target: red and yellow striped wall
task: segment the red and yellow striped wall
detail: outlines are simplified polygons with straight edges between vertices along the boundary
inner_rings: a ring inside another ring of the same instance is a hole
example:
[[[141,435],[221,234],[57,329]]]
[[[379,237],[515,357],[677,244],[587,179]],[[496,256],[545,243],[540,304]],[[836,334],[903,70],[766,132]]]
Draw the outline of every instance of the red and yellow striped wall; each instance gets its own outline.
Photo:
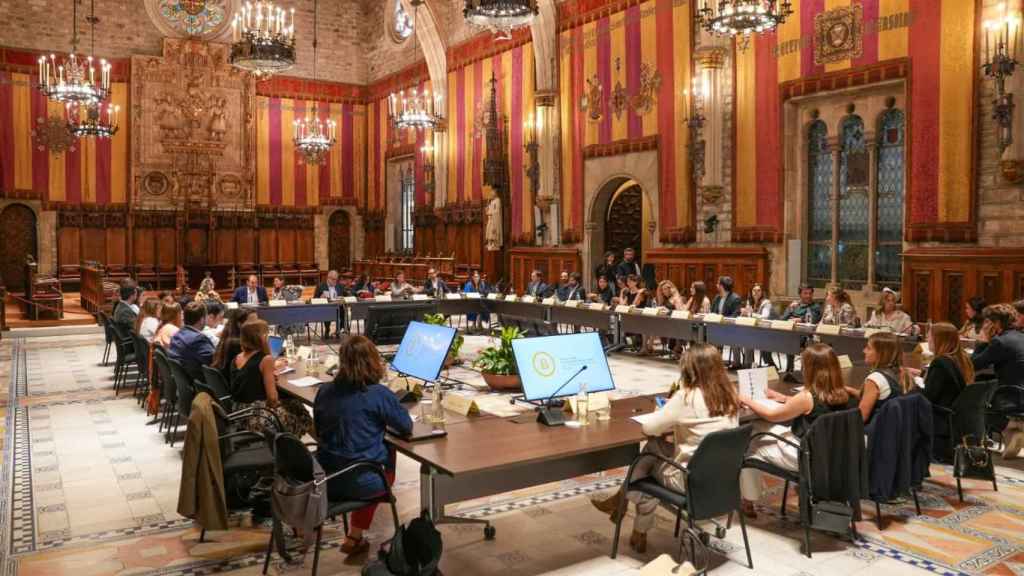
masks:
[[[737,230],[771,228],[781,232],[783,196],[781,185],[780,118],[783,90],[787,85],[816,78],[845,77],[858,78],[861,72],[891,62],[909,62],[908,101],[909,140],[907,220],[910,227],[973,223],[973,137],[975,67],[975,31],[979,8],[974,0],[802,0],[794,3],[795,12],[776,33],[756,37],[746,51],[737,51],[736,84],[736,185],[735,214]],[[823,11],[851,5],[854,1],[862,6],[864,23],[863,56],[821,66],[814,63],[814,17]]]
[[[662,233],[691,227],[694,217],[694,195],[687,156],[688,134],[685,124],[687,113],[684,91],[691,83],[692,24],[691,3],[671,0],[649,0],[645,2],[628,4],[625,9],[561,31],[559,41],[563,200],[567,208],[563,213],[563,229],[581,231],[586,217],[584,210],[583,165],[589,148],[658,137],[660,191],[645,191],[658,194],[660,211],[658,218]],[[648,112],[636,111],[630,105],[617,115],[611,105],[613,91],[618,84],[633,96],[641,90],[641,71],[644,65],[660,74],[660,85],[655,94],[655,103]],[[594,121],[581,106],[581,101],[588,91],[588,82],[597,79],[602,89],[601,119]]]
[[[496,82],[496,97],[499,114],[508,119],[506,138],[509,161],[512,236],[532,235],[534,224],[533,206],[534,200],[529,190],[529,181],[526,175],[526,157],[525,146],[528,140],[524,124],[532,117],[536,121],[534,63],[533,44],[526,42],[494,55],[467,63],[448,72],[447,140],[448,166],[447,203],[479,202],[492,196],[494,192],[483,184],[483,164],[487,151],[483,127],[477,125],[481,112],[489,107],[492,76]]]
[[[257,204],[293,207],[311,207],[323,204],[358,204],[365,186],[367,142],[366,106],[344,102],[322,102],[285,98],[258,96],[256,101],[257,115]],[[293,121],[313,114],[324,120],[333,119],[336,123],[337,143],[324,164],[316,166],[302,164],[293,142]]]
[[[34,198],[51,203],[67,203],[122,204],[127,202],[129,177],[128,146],[130,135],[128,116],[128,84],[121,82],[112,82],[110,102],[121,107],[120,131],[111,139],[83,139],[74,143],[74,150],[55,155],[33,141],[33,130],[40,120],[54,116],[66,121],[66,110],[62,104],[48,102],[46,96],[34,88],[38,78],[26,73],[0,71],[0,188],[6,195]]]

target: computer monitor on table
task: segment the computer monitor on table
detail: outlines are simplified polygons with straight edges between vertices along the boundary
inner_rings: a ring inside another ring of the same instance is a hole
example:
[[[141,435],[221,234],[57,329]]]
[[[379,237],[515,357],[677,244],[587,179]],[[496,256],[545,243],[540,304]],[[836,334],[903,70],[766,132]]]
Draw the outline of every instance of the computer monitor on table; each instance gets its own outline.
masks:
[[[364,332],[377,346],[400,343],[410,322],[422,320],[425,314],[433,314],[436,310],[436,304],[431,302],[415,302],[411,303],[393,303],[370,305],[367,310],[367,316],[364,326]]]
[[[525,401],[544,401],[550,398],[570,396],[577,394],[582,383],[586,383],[587,392],[597,392],[614,390],[615,386],[598,332],[584,333],[512,340],[512,344],[517,366],[522,382]]]
[[[456,330],[452,327],[427,324],[420,322],[414,321],[409,324],[391,364],[394,369],[403,374],[429,382],[435,382],[438,378],[456,335]]]

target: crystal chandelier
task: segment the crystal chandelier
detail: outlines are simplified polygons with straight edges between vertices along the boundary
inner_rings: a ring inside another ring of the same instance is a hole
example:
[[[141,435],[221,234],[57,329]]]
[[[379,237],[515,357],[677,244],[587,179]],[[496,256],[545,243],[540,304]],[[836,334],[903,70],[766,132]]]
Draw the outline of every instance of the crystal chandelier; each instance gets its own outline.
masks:
[[[77,10],[78,0],[72,0],[73,8],[73,22],[72,51],[68,56],[59,61],[53,53],[49,57],[43,56],[38,60],[39,90],[51,100],[64,103],[97,103],[105,99],[109,94],[111,65],[105,60],[99,60],[98,83],[97,79],[97,70],[93,56],[82,58],[76,54],[78,46]],[[90,15],[89,22],[94,25],[95,17]]]
[[[318,110],[314,109],[311,115],[294,121],[294,144],[297,151],[301,154],[302,162],[307,165],[321,165],[336,142],[336,122],[330,119],[322,121],[318,116]],[[314,4],[313,73],[314,83],[317,78],[318,20],[318,0],[315,0]]]
[[[471,24],[492,30],[501,37],[509,38],[513,29],[529,25],[535,16],[539,13],[536,0],[465,0],[463,13],[465,20]]]
[[[110,138],[119,130],[118,118],[120,107],[115,105],[108,105],[104,107],[98,103],[82,104],[75,104],[67,103],[68,129],[73,135],[79,138],[91,137],[102,138]]]
[[[791,0],[700,0],[700,6],[695,13],[695,22],[710,33],[726,36],[748,36],[753,33],[760,33],[774,29],[785,21],[793,12]]]
[[[270,0],[258,0],[254,3],[246,2],[232,22],[233,41],[229,60],[232,65],[260,76],[267,76],[285,71],[293,67],[296,62],[294,28],[294,7],[290,11],[290,20],[283,8],[276,7]]]
[[[419,91],[416,87],[407,92],[403,90],[397,93],[392,93],[389,97],[389,115],[392,125],[395,129],[438,129],[442,124],[442,118],[436,113],[440,108],[439,100],[436,93],[432,95],[429,90]],[[411,0],[414,7],[414,31],[417,26],[418,7],[424,0]]]

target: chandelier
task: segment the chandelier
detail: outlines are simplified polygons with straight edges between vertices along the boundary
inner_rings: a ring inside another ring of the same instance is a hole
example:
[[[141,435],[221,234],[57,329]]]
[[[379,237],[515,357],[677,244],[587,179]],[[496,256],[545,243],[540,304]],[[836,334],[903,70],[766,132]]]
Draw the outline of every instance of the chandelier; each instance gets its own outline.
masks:
[[[390,95],[388,100],[389,110],[389,115],[392,125],[396,129],[438,129],[442,124],[442,118],[436,113],[440,108],[437,93],[433,94],[428,90],[419,91],[416,87],[409,91],[402,91]],[[413,30],[417,29],[418,7],[424,0],[411,0],[414,7],[414,19]],[[414,49],[416,40],[414,36]]]
[[[319,165],[323,163],[336,141],[336,122],[330,119],[322,121],[318,116],[318,109],[313,109],[312,115],[294,121],[294,144],[297,151],[301,154],[302,162],[307,165]],[[314,4],[313,73],[314,83],[317,78],[318,20],[318,0],[315,0]]]
[[[500,36],[509,39],[513,29],[529,25],[533,19],[538,13],[537,0],[465,0],[463,13],[465,20],[471,24],[492,30]]]
[[[696,23],[710,33],[726,36],[748,36],[753,33],[759,33],[774,29],[785,21],[793,12],[791,0],[700,0],[700,5],[695,14]]]
[[[248,1],[235,16],[232,22],[233,41],[229,60],[232,65],[260,76],[267,76],[285,71],[293,67],[296,62],[294,28],[294,7],[290,11],[290,20],[283,8],[275,7],[272,1],[258,0],[254,3]]]
[[[119,130],[118,118],[120,107],[115,105],[108,105],[104,108],[99,103],[79,104],[67,103],[68,129],[73,135],[79,138],[91,137],[102,138],[110,138]]]
[[[82,58],[76,54],[78,46],[77,10],[78,0],[73,0],[73,21],[72,52],[60,61],[53,53],[49,57],[43,56],[38,59],[39,90],[51,100],[64,103],[97,103],[103,100],[109,95],[111,65],[105,60],[99,60],[99,78],[97,83],[97,70],[93,56]],[[96,20],[93,14],[88,21],[94,26]]]

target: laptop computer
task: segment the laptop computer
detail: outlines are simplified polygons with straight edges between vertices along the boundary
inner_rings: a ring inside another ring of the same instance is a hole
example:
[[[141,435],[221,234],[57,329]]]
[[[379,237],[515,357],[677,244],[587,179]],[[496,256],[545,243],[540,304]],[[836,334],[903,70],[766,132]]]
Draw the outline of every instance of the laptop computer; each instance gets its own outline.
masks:
[[[406,441],[412,442],[443,437],[447,435],[446,429],[436,429],[431,424],[417,421],[413,423],[413,428],[411,433],[407,435],[400,434],[390,427],[387,429],[389,434]]]

